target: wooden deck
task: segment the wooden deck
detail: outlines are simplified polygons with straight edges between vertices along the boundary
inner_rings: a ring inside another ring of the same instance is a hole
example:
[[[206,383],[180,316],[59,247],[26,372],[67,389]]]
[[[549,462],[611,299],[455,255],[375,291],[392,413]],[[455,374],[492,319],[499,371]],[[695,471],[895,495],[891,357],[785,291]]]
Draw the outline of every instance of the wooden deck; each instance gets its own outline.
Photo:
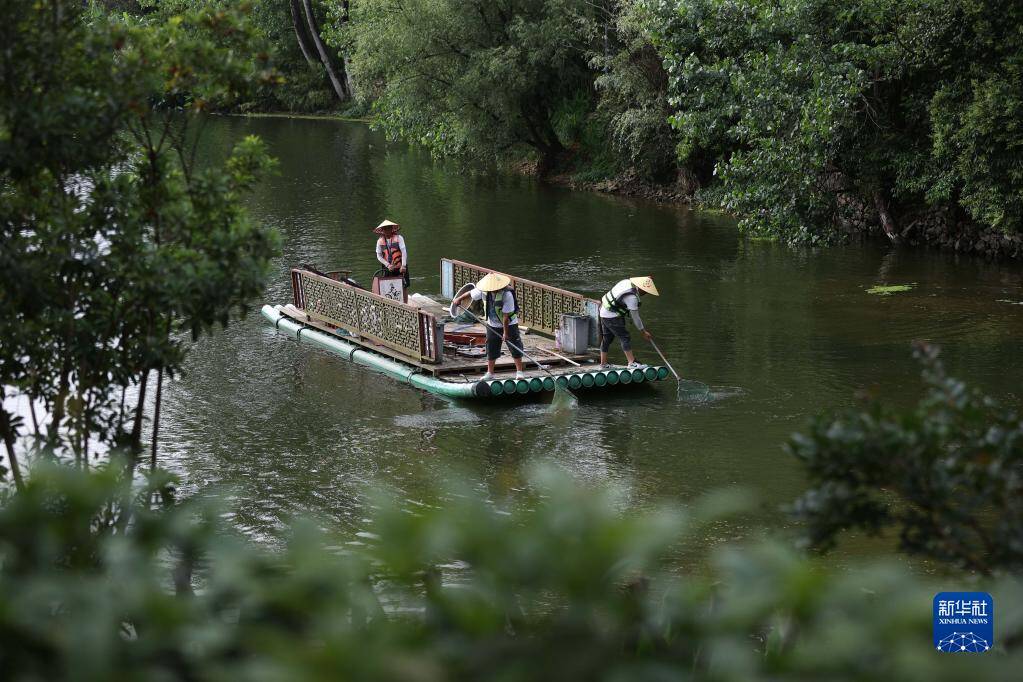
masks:
[[[387,347],[342,331],[323,322],[310,318],[300,309],[290,303],[279,310],[282,314],[298,322],[331,334],[437,376],[452,380],[462,377],[473,382],[487,370],[485,357],[467,357],[458,353],[455,349],[445,347],[443,363],[437,364],[420,362]],[[595,368],[599,358],[595,350],[584,354],[569,354],[555,348],[554,340],[529,332],[523,327],[522,332],[523,350],[537,361],[547,367],[549,372],[555,375],[568,374]],[[513,378],[515,371],[513,361],[505,345],[502,356],[497,360],[495,374],[497,378]],[[445,326],[446,330],[482,334],[486,333],[483,325],[447,322]],[[440,320],[447,316],[447,311],[439,304],[428,299],[420,304],[415,304],[410,298],[410,303],[436,315]],[[524,372],[527,377],[544,377],[548,374],[527,358],[523,358]],[[547,352],[553,351],[578,363],[584,367],[577,367]]]

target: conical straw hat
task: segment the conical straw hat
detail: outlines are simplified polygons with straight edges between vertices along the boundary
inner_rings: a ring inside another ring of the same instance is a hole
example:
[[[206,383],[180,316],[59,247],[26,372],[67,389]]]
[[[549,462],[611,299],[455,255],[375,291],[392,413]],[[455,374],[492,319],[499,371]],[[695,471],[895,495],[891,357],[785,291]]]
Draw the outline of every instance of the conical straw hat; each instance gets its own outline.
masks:
[[[479,290],[486,292],[492,292],[500,290],[508,286],[511,281],[508,276],[501,274],[492,272],[483,277],[476,285]]]
[[[651,277],[647,276],[643,276],[641,277],[631,277],[630,282],[646,293],[656,296],[660,295]]]
[[[384,234],[391,231],[396,232],[400,230],[400,225],[385,218],[373,231],[378,234]]]

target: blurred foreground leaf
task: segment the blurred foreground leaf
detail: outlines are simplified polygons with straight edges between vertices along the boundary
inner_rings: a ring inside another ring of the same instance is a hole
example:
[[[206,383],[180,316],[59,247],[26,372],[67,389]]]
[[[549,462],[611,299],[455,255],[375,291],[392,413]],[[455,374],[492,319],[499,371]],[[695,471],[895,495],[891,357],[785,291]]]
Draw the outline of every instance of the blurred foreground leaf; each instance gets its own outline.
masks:
[[[209,501],[151,505],[172,489],[166,477],[133,492],[124,484],[119,466],[88,474],[70,469],[41,467],[32,473],[25,491],[0,508],[0,664],[6,679],[154,680],[163,679],[331,680],[336,679],[425,680],[707,679],[712,680],[923,680],[1010,679],[1021,658],[1016,647],[1003,647],[1021,633],[1020,586],[1010,580],[983,585],[997,601],[999,645],[986,656],[935,655],[930,644],[930,601],[937,589],[897,566],[878,564],[838,573],[773,542],[718,551],[709,570],[681,576],[668,557],[693,522],[676,510],[624,514],[614,491],[582,489],[562,477],[534,477],[535,498],[526,510],[483,500],[463,483],[437,493],[446,505],[412,511],[381,497],[368,544],[347,543],[305,520],[292,525],[285,550],[276,553],[244,540],[221,526],[219,509]]]

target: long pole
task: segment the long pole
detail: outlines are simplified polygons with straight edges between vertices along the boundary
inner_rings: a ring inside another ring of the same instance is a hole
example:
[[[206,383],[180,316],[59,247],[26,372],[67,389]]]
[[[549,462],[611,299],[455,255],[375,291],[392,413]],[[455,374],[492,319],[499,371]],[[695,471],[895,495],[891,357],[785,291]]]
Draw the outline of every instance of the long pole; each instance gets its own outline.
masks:
[[[649,340],[651,344],[659,355],[665,364],[673,374],[678,382],[681,383],[681,379],[678,373],[674,369],[651,337]]]
[[[528,354],[521,348],[508,341],[504,341],[512,348],[518,351],[535,364],[540,369],[545,372],[555,380],[555,391],[563,389],[559,386],[556,376],[540,363]],[[488,333],[492,333],[496,335],[497,333],[490,325],[481,320],[473,313],[469,310],[459,306],[459,308],[469,314],[477,323],[482,324]],[[569,389],[564,388],[570,395],[574,396]]]
[[[545,348],[538,347],[538,350],[544,353],[546,353],[558,358],[574,366],[579,367],[583,366],[581,364],[555,352]]]

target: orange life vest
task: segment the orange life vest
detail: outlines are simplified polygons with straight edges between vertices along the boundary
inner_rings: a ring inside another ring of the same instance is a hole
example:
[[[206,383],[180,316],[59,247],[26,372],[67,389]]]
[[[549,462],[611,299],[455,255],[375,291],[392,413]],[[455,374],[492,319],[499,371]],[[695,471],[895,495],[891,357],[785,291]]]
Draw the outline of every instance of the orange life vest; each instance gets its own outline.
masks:
[[[399,239],[396,235],[393,239],[381,237],[379,242],[385,249],[385,257],[390,264],[388,267],[391,271],[399,270],[402,266],[402,257]]]

